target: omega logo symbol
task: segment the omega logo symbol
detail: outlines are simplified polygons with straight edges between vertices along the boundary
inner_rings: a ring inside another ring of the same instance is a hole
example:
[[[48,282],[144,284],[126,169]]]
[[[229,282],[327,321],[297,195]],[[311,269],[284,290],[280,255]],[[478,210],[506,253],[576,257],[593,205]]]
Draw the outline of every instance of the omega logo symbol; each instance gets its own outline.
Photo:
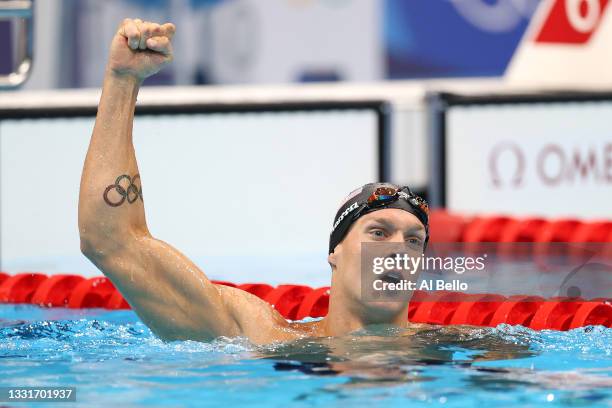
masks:
[[[525,157],[521,149],[515,143],[506,142],[497,145],[493,148],[489,156],[489,168],[491,181],[494,187],[499,188],[503,185],[510,185],[514,187],[520,186],[523,180],[523,176],[525,171]],[[502,158],[513,163],[510,171],[501,169],[500,163]]]

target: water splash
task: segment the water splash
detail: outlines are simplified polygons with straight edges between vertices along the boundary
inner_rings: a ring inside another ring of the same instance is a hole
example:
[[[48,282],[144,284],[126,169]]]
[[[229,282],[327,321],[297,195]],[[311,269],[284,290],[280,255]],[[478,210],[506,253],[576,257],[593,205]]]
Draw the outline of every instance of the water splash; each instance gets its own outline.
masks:
[[[556,402],[572,404],[604,403],[612,398],[608,390],[612,373],[612,330],[601,327],[587,327],[566,332],[536,331],[520,326],[501,325],[495,328],[468,329],[450,326],[428,326],[416,333],[392,327],[373,327],[336,338],[307,338],[264,346],[254,346],[245,338],[219,338],[211,342],[180,341],[166,342],[160,340],[130,311],[79,311],[0,305],[0,385],[44,385],[53,384],[76,385],[83,401],[99,401],[98,406],[108,406],[119,398],[127,405],[162,405],[199,406],[199,402],[213,397],[232,405],[257,402],[264,406],[271,401],[291,404],[301,400],[308,405],[342,404],[347,405],[404,405],[408,399],[417,407],[433,403],[464,406],[483,402],[508,406],[510,400],[516,400],[516,406],[539,406],[551,398]]]
[[[179,355],[187,353],[199,353],[210,357],[214,353],[242,355],[254,349],[247,339],[221,337],[211,342],[183,341],[164,342],[158,338],[140,321],[124,323],[98,319],[81,318],[74,320],[46,320],[31,322],[4,322],[0,328],[0,358],[20,357],[41,359],[45,361],[70,359],[76,361],[94,360],[99,361],[126,358],[133,360],[153,358],[157,355]]]

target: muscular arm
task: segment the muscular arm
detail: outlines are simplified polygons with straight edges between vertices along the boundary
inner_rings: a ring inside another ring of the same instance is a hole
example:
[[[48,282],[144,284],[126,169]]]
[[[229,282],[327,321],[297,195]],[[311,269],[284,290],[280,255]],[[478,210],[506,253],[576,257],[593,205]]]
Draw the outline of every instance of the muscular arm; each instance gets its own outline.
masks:
[[[132,140],[132,129],[136,99],[141,82],[146,76],[156,72],[171,59],[170,40],[175,28],[171,25],[161,26],[134,20],[125,20],[111,44],[111,55],[107,69],[95,124],[86,158],[81,181],[79,201],[79,228],[82,252],[113,282],[145,324],[163,339],[184,339],[207,340],[222,335],[227,336],[246,335],[259,342],[266,342],[284,320],[264,302],[245,292],[216,285],[210,282],[201,270],[182,254],[166,243],[151,236],[146,225],[141,183]],[[254,312],[262,318],[262,330],[255,330],[243,319]]]

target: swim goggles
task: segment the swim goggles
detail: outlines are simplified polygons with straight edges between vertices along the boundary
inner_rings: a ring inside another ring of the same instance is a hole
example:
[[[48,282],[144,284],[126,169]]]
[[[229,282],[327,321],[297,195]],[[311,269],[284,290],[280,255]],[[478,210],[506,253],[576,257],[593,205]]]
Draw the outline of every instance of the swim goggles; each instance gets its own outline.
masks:
[[[355,214],[355,218],[357,218],[366,210],[380,207],[396,201],[400,199],[404,199],[417,211],[424,215],[425,220],[428,220],[429,216],[429,207],[427,202],[421,197],[413,193],[408,186],[405,186],[400,188],[390,187],[377,187],[374,191],[368,198],[364,206]]]

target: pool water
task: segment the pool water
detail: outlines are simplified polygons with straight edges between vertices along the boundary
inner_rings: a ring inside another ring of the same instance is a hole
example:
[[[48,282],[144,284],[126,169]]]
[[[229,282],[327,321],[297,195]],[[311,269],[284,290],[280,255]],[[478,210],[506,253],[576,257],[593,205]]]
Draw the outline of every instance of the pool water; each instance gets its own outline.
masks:
[[[165,343],[156,338],[132,311],[47,309],[29,305],[0,305],[0,386],[76,386],[78,402],[60,404],[64,406],[113,406],[120,407],[151,406],[259,406],[263,407],[308,406],[427,406],[467,407],[471,406],[540,407],[545,406],[612,407],[612,329],[588,327],[566,332],[547,331],[537,332],[521,327],[503,326],[463,331],[450,327],[431,327],[410,336],[402,336],[402,330],[382,327],[362,331],[340,338],[304,339],[284,344],[254,346],[244,339],[221,338],[209,343],[182,341]]]

